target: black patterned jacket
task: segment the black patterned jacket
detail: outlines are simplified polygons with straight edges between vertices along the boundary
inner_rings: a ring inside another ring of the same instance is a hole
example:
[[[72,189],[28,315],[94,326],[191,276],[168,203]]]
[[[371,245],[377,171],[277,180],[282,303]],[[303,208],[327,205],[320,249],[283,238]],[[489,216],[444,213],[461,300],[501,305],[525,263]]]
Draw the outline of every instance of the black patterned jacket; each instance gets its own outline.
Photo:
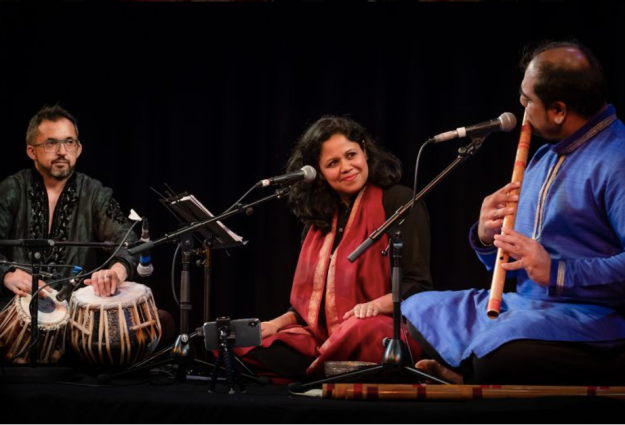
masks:
[[[112,190],[103,186],[99,181],[78,172],[73,173],[60,196],[55,209],[51,230],[49,235],[49,203],[43,180],[39,172],[33,168],[21,171],[0,182],[0,239],[51,239],[57,241],[92,242],[112,241],[116,243],[120,242],[131,227],[131,223],[122,212],[118,203],[112,196]],[[53,266],[41,270],[70,277],[72,268],[54,268],[53,264],[79,265],[87,272],[98,266],[98,260],[103,254],[98,255],[98,249],[54,246],[45,250],[43,263]],[[0,260],[5,260],[29,264],[28,249],[18,247],[0,248]],[[138,261],[136,257],[129,255],[126,248],[122,248],[109,265],[118,262],[124,265],[128,273],[128,281],[133,279]],[[9,271],[9,267],[0,265],[0,294],[5,297],[14,295],[1,283],[5,274]],[[133,230],[127,240],[130,244],[138,239]],[[104,254],[104,260],[112,254],[113,250]]]

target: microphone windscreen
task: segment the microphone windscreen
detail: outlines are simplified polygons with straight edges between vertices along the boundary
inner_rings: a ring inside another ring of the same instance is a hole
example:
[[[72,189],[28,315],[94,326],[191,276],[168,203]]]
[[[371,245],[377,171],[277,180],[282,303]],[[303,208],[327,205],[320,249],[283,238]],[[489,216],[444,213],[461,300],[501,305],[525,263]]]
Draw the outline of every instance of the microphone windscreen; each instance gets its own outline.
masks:
[[[301,169],[304,173],[304,181],[308,182],[313,181],[316,177],[317,173],[314,167],[310,166],[311,165],[307,165],[301,168]]]
[[[512,130],[516,127],[517,121],[515,115],[509,112],[504,112],[499,118],[501,122],[501,130],[507,132],[511,131]]]

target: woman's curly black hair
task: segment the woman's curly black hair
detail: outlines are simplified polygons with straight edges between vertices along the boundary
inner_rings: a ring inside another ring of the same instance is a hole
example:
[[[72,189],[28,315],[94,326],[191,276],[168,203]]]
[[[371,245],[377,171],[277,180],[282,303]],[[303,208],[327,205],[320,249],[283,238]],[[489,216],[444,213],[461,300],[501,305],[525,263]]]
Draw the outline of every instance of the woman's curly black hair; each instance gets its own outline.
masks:
[[[369,172],[368,182],[372,183],[383,188],[387,188],[400,181],[402,174],[401,163],[399,159],[376,144],[374,140],[364,127],[349,118],[333,116],[324,116],[307,128],[296,144],[287,163],[286,172],[296,171],[306,165],[311,165],[317,170],[317,178],[310,184],[298,184],[293,186],[288,195],[288,201],[295,215],[306,225],[313,225],[319,229],[325,234],[331,230],[333,215],[339,205],[340,199],[337,193],[325,180],[320,171],[319,160],[322,143],[328,140],[334,135],[339,134],[344,136],[349,140],[359,144],[366,153]]]

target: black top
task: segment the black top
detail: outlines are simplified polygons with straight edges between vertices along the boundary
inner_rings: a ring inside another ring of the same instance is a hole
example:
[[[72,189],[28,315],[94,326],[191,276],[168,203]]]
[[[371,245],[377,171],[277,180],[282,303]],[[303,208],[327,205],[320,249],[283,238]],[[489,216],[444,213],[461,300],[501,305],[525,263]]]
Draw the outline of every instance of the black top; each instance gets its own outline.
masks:
[[[103,186],[100,182],[76,171],[68,180],[55,208],[52,225],[49,232],[49,206],[46,189],[41,175],[35,169],[26,169],[0,182],[0,239],[52,239],[56,241],[93,242],[111,241],[119,244],[132,225],[122,212],[117,202],[112,196],[112,190]],[[74,247],[63,247],[56,245],[44,251],[43,263],[50,266],[41,268],[43,272],[56,273],[67,277],[72,274],[72,268],[56,267],[53,265],[78,265],[87,272],[98,266],[97,250]],[[0,260],[7,260],[26,264],[30,263],[27,248],[0,248]],[[126,248],[122,248],[108,266],[118,262],[125,266],[130,281],[134,276],[138,261],[136,257],[129,255]],[[0,265],[0,296],[13,296],[12,292],[5,288],[2,282],[10,267]],[[137,235],[131,231],[127,241],[131,243],[138,240]],[[115,249],[110,249],[103,255],[107,256]]]

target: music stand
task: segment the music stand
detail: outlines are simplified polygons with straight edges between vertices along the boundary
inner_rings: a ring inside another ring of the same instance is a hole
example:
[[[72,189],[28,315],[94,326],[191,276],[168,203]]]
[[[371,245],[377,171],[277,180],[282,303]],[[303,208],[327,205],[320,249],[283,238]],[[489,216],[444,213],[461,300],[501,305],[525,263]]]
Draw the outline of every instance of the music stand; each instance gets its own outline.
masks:
[[[204,283],[205,298],[204,313],[204,322],[210,321],[210,271],[213,249],[225,249],[234,247],[243,246],[248,243],[243,238],[229,229],[221,221],[215,221],[197,229],[198,233],[204,237],[203,252],[197,252],[204,254],[205,258],[204,263],[205,270]],[[188,223],[192,223],[201,222],[215,217],[199,200],[185,192],[179,195],[163,199],[161,202],[166,203],[179,218]],[[183,300],[181,288],[181,332],[188,329],[188,308],[183,309],[183,302],[188,302],[189,300]],[[185,255],[185,247],[189,256],[189,241],[183,247],[183,260]],[[186,294],[187,298],[189,294],[187,290]]]
[[[101,382],[105,382],[116,377],[171,363],[178,364],[177,380],[184,381],[188,375],[188,366],[193,363],[216,368],[211,363],[195,358],[195,351],[190,343],[191,339],[200,334],[197,330],[189,334],[189,312],[192,308],[190,294],[190,272],[189,267],[191,255],[204,255],[204,287],[205,293],[204,322],[210,321],[210,274],[212,250],[244,246],[248,242],[229,229],[214,216],[195,196],[184,193],[159,200],[174,213],[180,221],[190,228],[202,222],[207,223],[192,229],[204,238],[203,249],[194,249],[192,232],[184,232],[177,236],[182,251],[181,258],[182,269],[180,280],[180,333],[173,344],[163,349],[146,359],[131,366],[128,370],[111,375],[104,374],[97,377]],[[153,363],[151,361],[170,351],[170,359],[166,359]],[[244,364],[245,370],[249,373],[242,376],[254,379],[253,373]]]
[[[132,256],[151,249],[164,243],[178,241],[182,237],[210,224],[244,212],[248,215],[252,214],[255,206],[265,203],[276,198],[280,199],[288,193],[290,186],[277,189],[273,194],[244,205],[239,203],[239,201],[225,212],[216,217],[209,218],[205,220],[192,223],[171,233],[166,234],[162,237],[153,241],[149,241],[128,250]],[[107,382],[112,378],[116,376],[120,376],[150,367],[171,363],[171,360],[165,360],[149,366],[147,362],[171,350],[175,363],[187,365],[191,356],[188,341],[200,333],[197,330],[191,334],[181,334],[178,338],[174,346],[163,349],[154,355],[149,359],[134,365],[130,370],[113,375],[100,375],[98,378],[100,382]],[[241,374],[241,376],[252,379],[262,384],[268,381],[265,379],[256,377],[244,363],[239,360],[239,364],[251,374]],[[210,366],[214,368],[216,366],[198,359],[193,358],[191,360],[197,363]],[[182,374],[178,373],[178,379],[183,378]]]

